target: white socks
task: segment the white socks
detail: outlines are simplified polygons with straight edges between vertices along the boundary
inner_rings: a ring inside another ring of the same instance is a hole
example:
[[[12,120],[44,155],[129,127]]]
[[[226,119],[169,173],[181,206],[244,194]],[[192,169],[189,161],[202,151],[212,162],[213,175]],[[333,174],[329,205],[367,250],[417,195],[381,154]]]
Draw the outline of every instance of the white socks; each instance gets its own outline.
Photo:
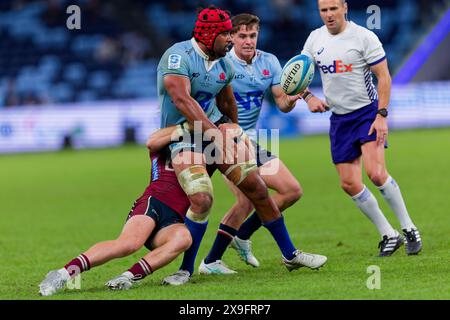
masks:
[[[386,181],[383,186],[377,187],[380,191],[382,195],[396,215],[400,222],[402,229],[410,230],[412,228],[417,229],[413,223],[410,218],[407,210],[399,187],[394,179],[390,175]]]
[[[368,217],[377,228],[381,236],[387,235],[389,238],[397,236],[399,234],[392,227],[387,220],[383,214],[380,209],[377,201],[374,196],[366,186],[364,186],[363,190],[359,193],[352,197],[361,211]]]

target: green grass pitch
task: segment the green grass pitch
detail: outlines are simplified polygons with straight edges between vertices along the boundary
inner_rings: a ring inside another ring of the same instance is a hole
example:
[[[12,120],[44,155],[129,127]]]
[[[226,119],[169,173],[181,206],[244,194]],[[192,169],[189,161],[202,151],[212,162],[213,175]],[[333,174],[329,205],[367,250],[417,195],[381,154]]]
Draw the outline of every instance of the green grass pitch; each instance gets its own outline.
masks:
[[[149,162],[144,147],[131,146],[114,149],[0,156],[0,299],[259,299],[450,299],[450,178],[450,129],[391,132],[387,154],[388,169],[400,186],[412,218],[420,229],[424,243],[423,252],[418,256],[406,256],[403,247],[390,258],[377,258],[379,236],[376,230],[339,187],[338,178],[330,159],[328,140],[326,136],[317,136],[281,141],[280,156],[301,183],[306,195],[299,202],[285,212],[287,227],[295,244],[302,250],[328,255],[327,265],[318,272],[303,268],[289,273],[282,264],[279,251],[266,229],[262,228],[253,238],[255,255],[260,259],[261,267],[254,269],[242,263],[231,249],[225,253],[224,261],[239,274],[227,276],[194,276],[190,283],[181,287],[163,287],[159,285],[162,278],[177,270],[180,258],[145,279],[140,286],[124,292],[111,292],[103,285],[106,281],[127,269],[144,254],[145,248],[129,257],[112,261],[83,274],[81,280],[81,290],[67,290],[48,298],[38,297],[38,285],[49,270],[60,267],[96,242],[114,238],[119,234],[131,205],[144,189],[149,179]],[[196,262],[196,268],[211,246],[220,220],[234,199],[217,173],[214,180],[216,198],[209,225]],[[381,289],[369,290],[365,284],[370,275],[366,269],[372,265],[380,266],[381,275]],[[398,229],[400,225],[375,188],[365,179],[366,183],[375,195],[390,222]]]

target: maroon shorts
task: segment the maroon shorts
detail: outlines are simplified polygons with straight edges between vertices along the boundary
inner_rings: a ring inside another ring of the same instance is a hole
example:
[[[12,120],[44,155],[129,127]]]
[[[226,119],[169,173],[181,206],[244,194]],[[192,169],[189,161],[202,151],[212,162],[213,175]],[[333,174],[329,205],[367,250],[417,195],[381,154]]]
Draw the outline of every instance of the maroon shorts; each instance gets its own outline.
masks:
[[[164,228],[173,224],[180,223],[184,224],[184,220],[177,212],[154,197],[149,194],[145,193],[135,201],[127,217],[126,222],[132,217],[136,215],[146,215],[152,218],[155,222],[155,228],[149,236],[144,245],[149,249],[151,249],[150,246],[152,240],[158,231]]]

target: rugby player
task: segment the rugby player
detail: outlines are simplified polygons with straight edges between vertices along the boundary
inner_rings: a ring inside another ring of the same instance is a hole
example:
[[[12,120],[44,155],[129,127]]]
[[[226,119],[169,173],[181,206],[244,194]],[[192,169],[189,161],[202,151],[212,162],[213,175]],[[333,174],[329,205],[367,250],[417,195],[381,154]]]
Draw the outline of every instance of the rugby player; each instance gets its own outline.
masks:
[[[233,48],[228,55],[233,64],[235,71],[235,76],[231,84],[238,107],[238,120],[239,124],[250,138],[257,156],[257,166],[261,167],[260,174],[269,189],[276,191],[272,196],[281,212],[291,206],[302,197],[302,190],[299,183],[281,160],[257,144],[256,126],[262,106],[264,95],[270,90],[279,109],[286,113],[291,111],[302,94],[291,96],[285,94],[280,87],[281,67],[280,63],[274,55],[263,51],[256,48],[259,34],[259,18],[254,15],[245,13],[236,15],[232,19],[233,29],[231,33]],[[252,203],[242,192],[226,179],[227,183],[237,200],[221,221],[214,243],[209,253],[200,265],[199,270],[200,274],[229,274],[236,273],[223,263],[222,257],[230,242],[243,261],[252,266],[259,267],[259,262],[252,253],[250,236],[263,225],[256,211],[242,224],[254,208]]]
[[[112,289],[128,289],[132,284],[168,264],[189,247],[192,241],[190,233],[184,223],[184,218],[189,207],[189,200],[179,184],[173,169],[171,168],[169,158],[166,157],[164,152],[150,152],[151,166],[150,183],[142,194],[134,203],[127,217],[125,225],[119,237],[115,240],[99,242],[70,261],[61,269],[50,271],[39,286],[39,293],[43,296],[49,296],[64,288],[67,281],[81,273],[89,270],[94,267],[99,266],[113,259],[130,255],[144,246],[151,251],[120,276],[105,284]]]

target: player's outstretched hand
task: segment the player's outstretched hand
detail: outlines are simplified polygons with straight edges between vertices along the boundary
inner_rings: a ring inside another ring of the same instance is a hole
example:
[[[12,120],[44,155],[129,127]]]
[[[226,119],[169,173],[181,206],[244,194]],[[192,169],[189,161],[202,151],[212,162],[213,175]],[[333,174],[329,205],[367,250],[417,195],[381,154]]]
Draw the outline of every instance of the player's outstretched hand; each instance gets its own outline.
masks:
[[[388,128],[387,119],[379,115],[378,114],[371,126],[368,134],[371,135],[375,130],[377,134],[377,136],[376,140],[378,144],[379,145],[384,145],[388,134]]]
[[[320,112],[321,113],[325,112],[329,110],[329,106],[325,102],[314,96],[310,98],[307,103],[309,110],[314,113]]]

